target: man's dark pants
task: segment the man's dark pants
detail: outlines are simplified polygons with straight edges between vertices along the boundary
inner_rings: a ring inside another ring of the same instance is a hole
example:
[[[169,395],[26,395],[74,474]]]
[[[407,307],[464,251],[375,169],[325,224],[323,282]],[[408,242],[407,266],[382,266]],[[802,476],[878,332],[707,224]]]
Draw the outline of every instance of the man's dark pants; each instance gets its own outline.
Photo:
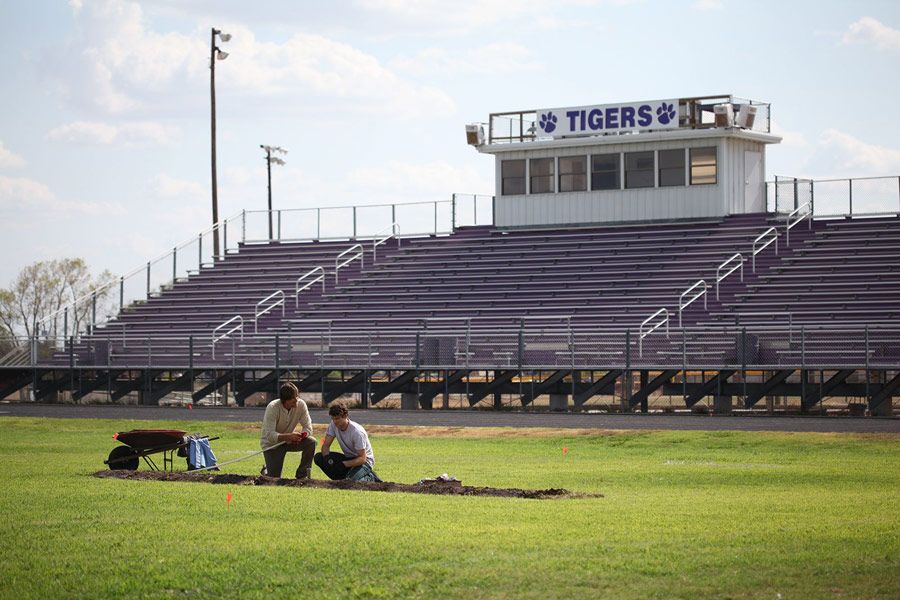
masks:
[[[281,477],[285,457],[287,452],[301,452],[301,460],[295,476],[300,479],[311,476],[311,468],[316,445],[316,439],[311,436],[296,444],[290,443],[286,443],[271,449],[264,452],[264,456],[266,465],[266,474],[271,477]]]
[[[317,466],[332,480],[339,480],[345,478],[350,470],[342,462],[350,459],[341,453],[332,451],[326,457],[321,452],[315,453],[314,459]]]

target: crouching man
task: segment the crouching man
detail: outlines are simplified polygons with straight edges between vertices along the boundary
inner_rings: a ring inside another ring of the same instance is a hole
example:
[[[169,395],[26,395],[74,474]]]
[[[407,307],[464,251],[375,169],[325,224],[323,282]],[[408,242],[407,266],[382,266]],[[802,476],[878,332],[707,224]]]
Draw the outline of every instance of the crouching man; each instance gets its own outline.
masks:
[[[349,419],[349,413],[345,405],[337,401],[328,409],[332,421],[328,426],[320,453],[315,454],[315,462],[331,480],[343,479],[380,482],[382,480],[374,473],[374,453],[367,433],[363,427]],[[334,439],[338,440],[342,453],[330,452],[330,446]]]
[[[312,436],[312,424],[306,403],[299,396],[298,388],[292,383],[286,383],[281,386],[278,399],[271,402],[267,405],[262,425],[260,444],[264,451],[265,465],[261,473],[273,477],[281,477],[286,452],[301,452],[300,464],[296,472],[296,479],[306,479],[310,477],[316,441]],[[301,431],[295,431],[299,424]]]

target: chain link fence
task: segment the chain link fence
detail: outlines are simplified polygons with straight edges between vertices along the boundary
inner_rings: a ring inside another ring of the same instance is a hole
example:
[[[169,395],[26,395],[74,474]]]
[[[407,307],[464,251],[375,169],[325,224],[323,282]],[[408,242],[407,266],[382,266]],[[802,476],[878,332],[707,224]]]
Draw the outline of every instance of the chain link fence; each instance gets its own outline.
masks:
[[[776,176],[776,180],[766,184],[768,211],[774,213],[789,214],[809,201],[814,217],[837,217],[860,216],[895,215],[900,214],[900,176],[817,180],[780,177]]]

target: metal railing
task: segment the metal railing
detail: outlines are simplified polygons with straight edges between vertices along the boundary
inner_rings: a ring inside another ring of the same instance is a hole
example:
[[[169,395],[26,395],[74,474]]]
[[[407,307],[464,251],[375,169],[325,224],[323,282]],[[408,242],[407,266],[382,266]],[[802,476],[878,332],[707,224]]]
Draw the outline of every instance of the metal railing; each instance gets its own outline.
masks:
[[[14,367],[30,372],[33,367],[74,368],[262,369],[291,364],[291,368],[332,370],[345,368],[494,370],[515,367],[539,370],[641,369],[710,369],[742,366],[755,369],[818,369],[871,368],[897,370],[900,366],[900,328],[896,325],[815,325],[797,322],[796,316],[785,326],[751,319],[751,314],[742,314],[735,324],[673,328],[666,312],[660,311],[634,328],[564,327],[539,331],[521,326],[483,327],[470,323],[436,329],[411,328],[394,331],[358,331],[346,326],[334,330],[331,323],[302,322],[303,330],[244,334],[241,321],[236,317],[215,332],[209,345],[195,343],[195,336],[130,336],[127,350],[112,337],[93,336],[76,343],[73,339],[45,341],[21,352],[5,353],[7,368]],[[665,328],[666,335],[650,335]]]
[[[104,318],[113,317],[132,303],[148,301],[155,292],[173,286],[178,280],[180,274],[187,275],[223,257],[230,245],[235,249],[239,241],[233,234],[230,240],[228,236],[229,222],[235,228],[240,220],[243,234],[244,211],[225,219],[158,256],[108,283],[92,290],[42,319],[38,324],[37,331],[45,331],[47,324],[62,318],[66,323],[64,335],[68,334],[69,315],[91,315],[85,326],[85,332],[91,332],[101,323],[97,314],[97,303],[111,298],[112,304]],[[211,239],[216,231],[222,233],[222,247],[218,255],[213,251]],[[73,333],[81,333],[73,328]],[[166,268],[158,267],[166,264]]]
[[[335,276],[335,286],[338,286],[338,281],[339,269],[349,264],[355,260],[359,260],[361,270],[364,266],[364,250],[362,244],[356,244],[338,254],[335,260],[335,268],[334,272]],[[341,258],[355,251],[355,253],[341,263]]]
[[[211,346],[213,359],[215,359],[215,347],[218,342],[230,336],[235,332],[240,331],[242,341],[244,337],[244,320],[240,315],[236,315],[215,328],[214,329],[211,335]],[[238,323],[223,334],[217,337],[217,332],[227,327],[233,323]]]
[[[778,255],[778,234],[775,227],[771,227],[761,234],[754,240],[752,250],[752,269],[755,274],[755,260],[757,255],[774,242],[775,244],[775,254]],[[760,246],[756,245],[761,241],[768,237],[768,241]]]
[[[681,116],[680,124],[682,128],[705,129],[716,127],[714,111],[714,107],[719,104],[732,104],[736,114],[742,105],[755,106],[756,114],[750,130],[769,133],[771,129],[771,104],[727,94],[718,94],[707,96],[678,98],[678,109]],[[488,123],[481,123],[487,133],[487,144],[528,142],[550,137],[542,132],[537,125],[539,116],[536,109],[493,113],[489,114]],[[604,135],[602,129],[593,135]]]
[[[321,281],[322,287],[321,295],[325,295],[325,272],[324,267],[318,266],[313,268],[305,274],[301,276],[296,280],[295,287],[295,300],[296,308],[299,308],[299,294],[317,283]],[[317,272],[319,275],[311,280],[301,287],[301,283]]]
[[[314,241],[363,240],[376,239],[387,229],[395,224],[402,229],[406,237],[449,234],[461,226],[493,223],[493,195],[453,193],[449,200],[424,201],[404,203],[328,206],[322,207],[272,210],[273,220],[278,223],[274,233],[274,240],[270,239],[268,228],[270,210],[252,210],[245,213],[246,243],[266,243],[272,241]],[[489,213],[484,210],[485,205],[490,209]]]
[[[812,224],[812,215],[811,204],[808,202],[797,208],[787,215],[785,222],[786,245],[790,246],[790,230],[805,219],[808,221],[808,226],[811,230]]]
[[[639,356],[643,358],[643,340],[646,337],[664,324],[666,327],[666,337],[669,337],[669,311],[665,308],[661,308],[641,323],[639,329]],[[644,327],[655,318],[663,314],[665,318],[658,322],[645,332]]]
[[[281,290],[277,290],[260,301],[255,305],[254,324],[254,333],[258,333],[258,322],[260,317],[266,314],[278,306],[282,306],[282,319],[285,315],[285,293]],[[269,301],[280,297],[280,299],[275,302],[268,303]],[[261,311],[260,308],[264,305],[267,305]]]
[[[744,280],[744,274],[743,269],[744,263],[744,259],[741,253],[735,253],[735,254],[723,262],[717,267],[716,274],[716,300],[719,300],[719,289],[720,283],[736,270],[740,269],[740,279],[742,283]],[[720,272],[725,268],[737,259],[738,263],[729,270],[723,274]]]
[[[778,177],[773,181],[766,184],[769,211],[782,214],[786,214],[806,202],[811,202],[813,216],[817,218],[871,216],[892,216],[900,214],[900,176],[863,177],[815,180],[798,178]]]
[[[707,309],[707,302],[706,295],[708,286],[705,280],[701,279],[684,291],[679,298],[679,327],[682,327],[682,311],[695,301],[702,296],[704,300],[704,309]],[[697,286],[702,286],[702,289],[691,297],[685,302],[685,297],[693,291]]]
[[[387,231],[391,231],[387,236],[377,237],[373,241],[372,253],[373,255],[373,264],[377,259],[377,247],[396,237],[398,249],[400,246],[400,226],[395,222],[377,233],[376,236],[380,236]]]
[[[238,250],[241,243],[271,242],[268,232],[270,210],[245,210],[226,218],[104,285],[95,288],[43,318],[38,324],[39,337],[47,337],[47,331],[60,331],[56,323],[64,320],[64,338],[71,333],[78,335],[92,331],[130,306],[147,302],[152,296],[173,286],[180,280],[196,273]],[[493,222],[493,197],[489,195],[452,194],[449,200],[421,202],[274,210],[277,223],[276,239],[280,241],[301,241],[375,238],[378,230],[391,223],[402,226],[406,236],[449,234],[460,226]],[[219,234],[221,246],[217,254],[213,248],[213,236]],[[488,214],[482,210],[485,205],[491,209]]]

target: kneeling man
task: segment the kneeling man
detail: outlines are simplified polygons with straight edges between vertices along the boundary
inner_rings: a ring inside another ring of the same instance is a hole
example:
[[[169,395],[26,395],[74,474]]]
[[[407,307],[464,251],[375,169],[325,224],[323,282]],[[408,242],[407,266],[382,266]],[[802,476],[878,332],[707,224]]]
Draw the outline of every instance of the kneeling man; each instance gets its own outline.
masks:
[[[264,451],[265,465],[262,474],[274,477],[281,477],[284,460],[287,452],[301,452],[301,459],[295,478],[306,479],[310,477],[316,441],[312,436],[312,424],[306,403],[299,396],[298,388],[292,383],[286,383],[281,386],[279,394],[280,398],[269,403],[266,408],[262,426],[260,444]],[[297,425],[301,425],[301,431],[296,431]]]
[[[340,402],[330,405],[329,412],[332,421],[327,428],[321,452],[315,454],[315,462],[331,480],[346,479],[360,481],[381,481],[373,470],[374,464],[374,453],[366,431],[363,427],[349,419],[349,413],[345,405]],[[330,445],[334,439],[337,439],[343,453],[330,452]]]

